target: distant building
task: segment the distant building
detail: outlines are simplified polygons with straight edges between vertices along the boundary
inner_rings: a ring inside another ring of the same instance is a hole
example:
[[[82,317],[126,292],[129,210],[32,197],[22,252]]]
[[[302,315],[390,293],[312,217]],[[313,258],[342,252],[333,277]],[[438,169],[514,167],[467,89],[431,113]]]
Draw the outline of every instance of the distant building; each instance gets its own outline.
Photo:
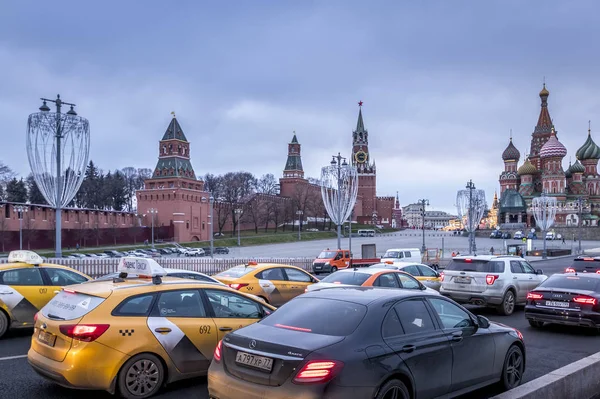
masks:
[[[404,218],[407,223],[409,228],[422,229],[424,224],[425,229],[443,229],[448,227],[451,221],[456,219],[457,217],[442,211],[425,211],[425,216],[423,220],[422,204],[416,203],[414,204],[410,204],[402,208]]]

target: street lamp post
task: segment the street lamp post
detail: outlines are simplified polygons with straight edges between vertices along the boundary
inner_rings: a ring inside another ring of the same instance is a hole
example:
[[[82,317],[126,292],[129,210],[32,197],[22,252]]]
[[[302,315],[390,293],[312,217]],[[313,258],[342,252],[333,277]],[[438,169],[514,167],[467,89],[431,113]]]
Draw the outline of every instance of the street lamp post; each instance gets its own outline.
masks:
[[[209,219],[209,223],[210,245],[210,252],[211,258],[214,258],[214,238],[213,215],[214,197],[211,195],[209,199],[210,212]]]
[[[298,214],[298,239],[300,242],[301,238],[301,217],[302,219],[303,212],[302,210],[298,210],[296,213],[297,216]]]
[[[341,179],[341,168],[347,166],[346,158],[342,157],[340,153],[338,153],[338,156],[332,156],[331,166],[337,166],[337,188],[336,195],[337,203],[340,204],[341,202],[341,188],[340,190],[342,184]],[[337,239],[338,249],[341,249],[341,226],[343,222],[337,224]],[[342,207],[338,206],[336,210],[337,214],[336,217],[338,220],[342,220]]]
[[[158,213],[158,210],[154,208],[150,208],[147,212],[151,215],[151,232],[152,236],[151,243],[153,249],[155,248],[154,239],[154,215]]]
[[[352,263],[352,222],[354,211],[355,210],[352,210],[350,215],[349,222],[349,248],[350,262],[349,264],[351,267]]]
[[[243,209],[239,208],[235,208],[234,212],[237,217],[237,227],[238,233],[237,246],[241,246],[240,233],[240,222],[241,216],[243,212]]]
[[[20,250],[24,249],[23,248],[23,241],[22,232],[23,224],[22,226],[23,218],[23,213],[29,212],[28,211],[28,206],[17,205],[13,207],[14,212],[16,213],[19,220],[19,234]]]
[[[582,214],[584,202],[584,200],[581,196],[577,198],[579,216],[578,219],[578,236],[579,240],[578,245],[578,254],[582,254],[582,247],[581,243],[582,237],[581,239],[582,233]]]
[[[428,199],[420,199],[418,202],[421,206],[422,226],[422,247],[421,251],[424,256],[426,252],[425,239],[425,224],[426,206],[429,206],[429,202]]]
[[[557,198],[546,195],[546,192],[542,192],[540,196],[532,200],[532,210],[536,221],[536,225],[538,225],[542,231],[543,247],[542,259],[547,259],[546,232],[551,228],[554,223],[557,210]]]

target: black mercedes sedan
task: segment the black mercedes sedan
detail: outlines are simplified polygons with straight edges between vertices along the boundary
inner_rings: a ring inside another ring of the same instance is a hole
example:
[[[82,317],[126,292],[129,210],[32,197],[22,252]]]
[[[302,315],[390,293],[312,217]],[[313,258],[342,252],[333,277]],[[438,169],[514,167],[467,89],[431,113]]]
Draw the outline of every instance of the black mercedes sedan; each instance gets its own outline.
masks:
[[[449,394],[456,395],[468,392],[496,382],[507,390],[521,384],[525,367],[525,347],[521,333],[513,328],[491,322],[484,317],[474,315],[450,299],[420,291],[362,287],[341,287],[334,289],[310,292],[293,299],[259,322],[226,335],[217,345],[208,375],[209,397],[215,399],[234,399],[293,398],[312,399],[373,398],[377,399],[406,398],[432,398]]]
[[[577,326],[600,328],[600,274],[594,273],[566,273],[552,275],[533,290],[528,293],[525,314],[531,326],[539,328],[548,323]]]

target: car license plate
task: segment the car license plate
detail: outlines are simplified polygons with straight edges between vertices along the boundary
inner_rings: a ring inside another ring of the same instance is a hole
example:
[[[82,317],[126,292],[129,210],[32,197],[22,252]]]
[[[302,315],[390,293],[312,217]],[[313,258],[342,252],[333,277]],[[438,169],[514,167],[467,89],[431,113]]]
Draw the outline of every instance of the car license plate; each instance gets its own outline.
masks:
[[[236,356],[236,362],[242,364],[262,369],[264,370],[271,371],[273,363],[273,359],[261,356],[259,356],[243,352],[238,352]]]
[[[567,308],[569,307],[569,303],[568,302],[554,301],[546,301],[546,306],[555,307]]]
[[[40,331],[38,335],[38,341],[39,341],[47,345],[52,347],[55,345],[56,337],[56,336],[50,333],[44,331]]]
[[[469,277],[456,277],[455,280],[456,283],[459,284],[470,284],[471,282],[471,278]]]
[[[316,271],[317,270],[319,270],[323,267],[319,266],[315,266]]]

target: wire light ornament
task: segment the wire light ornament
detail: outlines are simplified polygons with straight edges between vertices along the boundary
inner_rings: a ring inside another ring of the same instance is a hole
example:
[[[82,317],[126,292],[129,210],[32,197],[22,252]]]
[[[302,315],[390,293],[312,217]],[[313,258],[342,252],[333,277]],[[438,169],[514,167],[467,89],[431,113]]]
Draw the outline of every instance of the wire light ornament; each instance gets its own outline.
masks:
[[[48,203],[56,209],[56,257],[62,257],[61,244],[61,224],[62,210],[74,197],[83,182],[85,169],[89,160],[90,130],[88,120],[77,115],[74,109],[75,104],[63,102],[58,94],[56,100],[50,100],[42,98],[43,102],[39,112],[34,113],[29,116],[26,140],[28,159],[33,176],[40,191]],[[56,112],[50,112],[47,101],[56,103]],[[70,110],[66,113],[61,113],[61,105],[70,105]]]
[[[476,189],[472,181],[469,182],[464,190],[459,190],[457,193],[456,205],[459,218],[464,221],[464,226],[469,235],[469,254],[476,254],[475,232],[485,212],[487,206],[485,198],[485,194],[484,190]]]
[[[323,167],[321,171],[321,192],[324,205],[330,218],[337,225],[337,239],[338,249],[341,249],[341,227],[350,216],[354,208],[356,202],[358,189],[358,176],[357,169],[353,166],[349,165],[343,157],[338,152],[338,156],[334,156],[330,166]]]
[[[532,202],[532,212],[535,218],[537,226],[542,230],[543,248],[543,253],[542,255],[543,259],[547,259],[546,240],[546,233],[552,226],[554,224],[557,210],[557,201],[555,197],[548,197],[544,191],[540,196],[533,199]]]

